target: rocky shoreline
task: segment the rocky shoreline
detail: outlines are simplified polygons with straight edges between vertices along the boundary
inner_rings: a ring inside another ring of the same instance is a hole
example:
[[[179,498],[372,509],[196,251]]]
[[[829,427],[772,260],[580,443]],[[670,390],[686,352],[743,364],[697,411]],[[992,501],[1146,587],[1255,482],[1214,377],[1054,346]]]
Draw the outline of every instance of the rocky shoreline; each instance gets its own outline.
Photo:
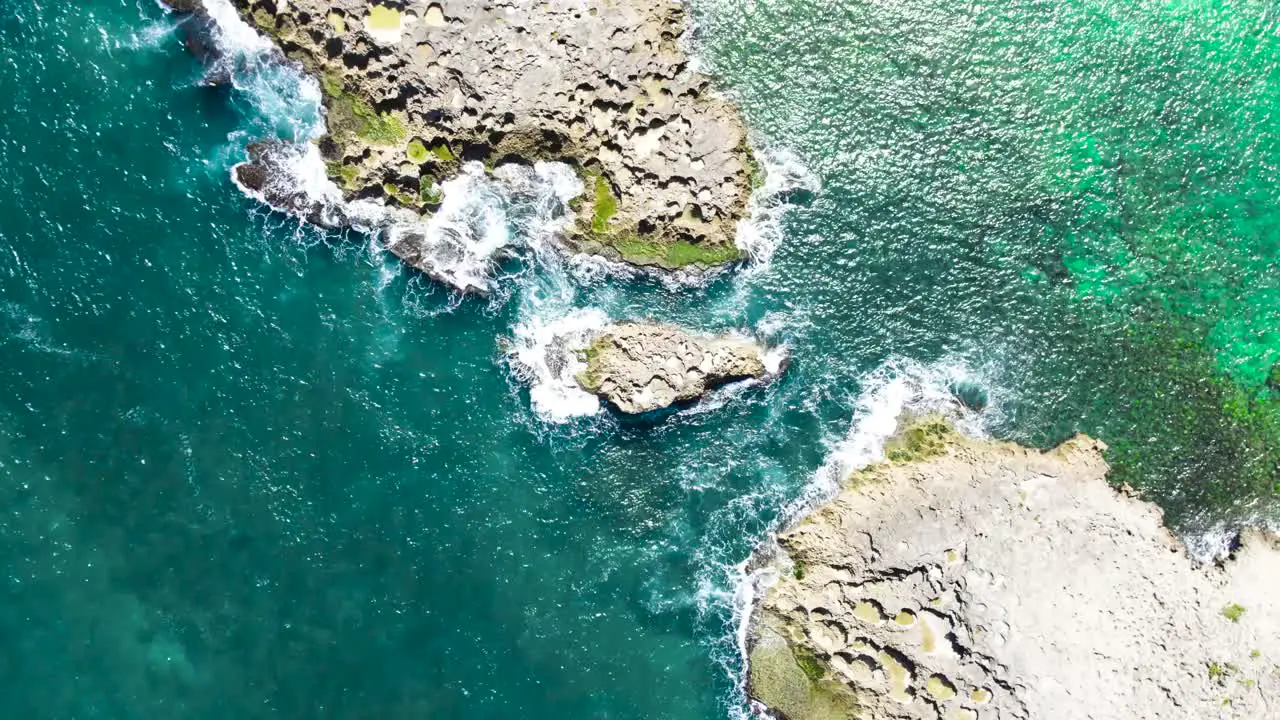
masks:
[[[849,718],[954,720],[1056,718],[1280,718],[1280,540],[1259,532],[1243,536],[1235,555],[1221,566],[1198,567],[1164,526],[1157,508],[1108,486],[1102,444],[1081,436],[1048,453],[960,436],[940,417],[916,418],[889,444],[886,461],[846,477],[839,493],[776,538],[776,552],[760,554],[758,604],[750,610],[747,645],[747,691],[761,714],[792,720]],[[661,271],[704,271],[742,260],[735,233],[760,174],[738,113],[692,68],[680,45],[689,23],[681,3],[632,0],[380,0],[231,0],[237,11],[320,84],[327,132],[314,146],[270,140],[250,145],[235,181],[265,202],[325,227],[359,226],[349,209],[373,207],[411,223],[429,218],[442,207],[442,184],[461,175],[499,177],[512,166],[554,160],[571,166],[583,185],[553,198],[556,211],[571,210],[576,218],[557,238],[565,250]],[[696,400],[721,384],[776,375],[767,346],[740,335],[700,335],[652,322],[621,322],[582,335],[585,345],[554,341],[540,361],[563,386],[575,384],[625,414],[645,414]],[[484,291],[484,282],[430,260],[462,241],[411,231],[382,237],[382,246],[409,264],[463,291]],[[300,190],[289,175],[300,154],[318,150],[341,203],[317,199]],[[166,0],[175,9],[210,24],[203,0]],[[196,53],[215,53],[195,39]]]
[[[851,474],[837,495],[775,538],[778,546],[755,576],[764,579],[748,633],[749,693],[761,712],[789,720],[848,718],[956,720],[1055,718],[1274,718],[1280,680],[1280,539],[1257,532],[1244,535],[1234,556],[1219,566],[1197,566],[1165,526],[1158,508],[1108,485],[1102,443],[1080,436],[1046,453],[1010,444],[962,438],[945,420],[918,417],[887,446],[887,461]]]
[[[318,143],[329,175],[347,200],[374,200],[424,218],[440,207],[442,182],[458,174],[465,162],[477,161],[489,168],[507,162],[561,161],[575,168],[585,186],[584,195],[572,203],[577,219],[560,238],[567,250],[660,270],[705,270],[743,259],[734,236],[760,172],[736,109],[714,93],[708,78],[694,71],[680,44],[690,25],[682,3],[629,0],[557,0],[536,4],[497,0],[387,0],[379,5],[362,0],[232,0],[239,13],[320,82],[328,132]],[[257,191],[272,187],[272,145],[260,145],[237,171],[238,182]],[[203,0],[169,0],[174,9],[201,14]],[[388,248],[413,264],[414,248],[402,243]],[[299,200],[277,190],[279,206],[298,210]],[[322,218],[315,208],[302,207],[302,217]]]

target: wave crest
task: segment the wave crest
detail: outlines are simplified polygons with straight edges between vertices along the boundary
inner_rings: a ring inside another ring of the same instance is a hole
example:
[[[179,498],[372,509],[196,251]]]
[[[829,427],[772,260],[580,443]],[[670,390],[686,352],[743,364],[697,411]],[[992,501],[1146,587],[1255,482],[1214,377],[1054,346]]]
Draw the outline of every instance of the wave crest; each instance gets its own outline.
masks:
[[[778,578],[768,562],[778,550],[773,540],[779,530],[799,521],[812,509],[835,495],[843,479],[853,472],[885,459],[885,444],[895,434],[903,414],[938,414],[949,418],[960,432],[973,436],[985,436],[987,427],[996,421],[1000,412],[998,402],[990,402],[981,410],[968,409],[956,390],[967,386],[986,387],[985,379],[962,361],[946,359],[930,364],[895,358],[864,377],[861,392],[854,403],[853,416],[848,433],[831,448],[825,461],[799,496],[786,505],[771,528],[766,538],[745,561],[727,569],[732,590],[728,593],[705,592],[706,596],[727,604],[734,633],[736,656],[720,658],[737,682],[736,720],[745,720],[751,716],[743,711],[749,707],[746,689],[747,649],[750,619],[759,598]],[[753,713],[758,714],[763,709],[751,705]]]
[[[601,404],[596,396],[582,389],[575,377],[586,368],[586,363],[579,355],[579,351],[585,349],[593,335],[607,324],[608,318],[602,310],[588,307],[551,320],[536,316],[517,325],[509,349],[509,361],[517,378],[529,384],[531,403],[535,412],[545,420],[561,423],[576,417],[591,416],[601,411]]]
[[[795,153],[785,148],[759,151],[757,156],[765,171],[764,183],[752,193],[748,206],[748,216],[738,224],[734,243],[750,257],[752,266],[758,270],[769,266],[772,256],[783,240],[782,221],[786,213],[800,201],[804,201],[821,191],[820,179],[807,168]]]

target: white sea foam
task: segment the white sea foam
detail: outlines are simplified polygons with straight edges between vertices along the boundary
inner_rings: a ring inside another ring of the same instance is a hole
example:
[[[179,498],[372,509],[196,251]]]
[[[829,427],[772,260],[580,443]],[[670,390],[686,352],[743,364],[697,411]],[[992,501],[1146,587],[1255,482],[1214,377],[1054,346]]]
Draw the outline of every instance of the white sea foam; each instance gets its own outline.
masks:
[[[779,344],[765,349],[762,359],[767,375],[761,378],[750,378],[734,382],[717,388],[693,404],[678,411],[677,415],[686,417],[716,412],[728,404],[736,401],[738,397],[756,387],[776,380],[790,358],[790,347],[785,344]],[[760,338],[740,333],[732,334],[744,340],[754,341]]]
[[[123,42],[115,37],[104,27],[99,28],[104,46],[113,48],[148,49],[159,48],[163,43],[168,41],[174,30],[173,23],[165,21],[156,21],[148,24],[136,31],[131,33],[127,42]]]
[[[587,346],[592,335],[606,325],[608,319],[604,312],[594,308],[576,311],[550,321],[536,316],[517,325],[510,349],[510,361],[518,377],[529,384],[531,403],[535,412],[541,417],[552,422],[565,422],[572,418],[594,415],[602,409],[598,397],[580,388],[575,376],[587,367],[578,352]]]
[[[556,162],[537,162],[532,169],[519,165],[499,166],[493,174],[506,185],[519,200],[519,211],[511,214],[516,231],[543,262],[559,261],[552,239],[565,230],[572,217],[567,210],[569,202],[583,193],[584,187],[581,180],[570,166]]]
[[[798,327],[806,327],[811,325],[810,321],[802,317],[798,317],[796,312],[770,311],[761,318],[756,324],[756,331],[764,338],[772,338],[781,336],[790,331],[794,331]]]
[[[750,259],[747,275],[768,267],[774,253],[783,240],[783,218],[793,206],[796,193],[817,194],[822,188],[817,176],[807,168],[795,153],[788,149],[757,150],[757,159],[765,170],[765,178],[762,186],[754,190],[749,201],[747,216],[738,223],[735,232],[735,244]],[[726,269],[722,267],[703,271],[652,271],[625,263],[612,262],[597,256],[580,255],[570,258],[570,268],[580,281],[590,281],[603,277],[634,278],[648,275],[673,291],[704,286]]]
[[[774,376],[781,372],[789,357],[789,347],[785,345],[779,345],[770,348],[765,352],[762,359],[765,368],[769,375]]]
[[[212,25],[209,29],[210,39],[220,52],[205,72],[209,81],[228,82],[255,106],[258,123],[267,122],[271,127],[263,129],[300,143],[316,139],[324,133],[320,86],[317,81],[303,73],[242,18],[229,0],[205,0],[204,6]]]
[[[324,227],[336,227],[347,221],[365,221],[372,228],[382,223],[383,208],[364,204],[345,204],[337,187],[327,177],[319,150],[313,143],[282,145],[272,151],[277,170],[267,177],[267,183],[259,191],[240,183],[234,168],[230,174],[232,182],[247,196],[265,205],[272,205],[270,197],[296,197],[295,206],[276,208],[302,219],[313,221]]]
[[[892,360],[864,378],[861,393],[856,400],[850,430],[829,452],[827,458],[800,496],[784,508],[766,540],[750,558],[729,570],[733,591],[723,599],[730,603],[738,655],[739,700],[745,700],[748,634],[750,617],[761,594],[778,579],[776,572],[766,561],[778,550],[773,539],[779,530],[796,522],[816,506],[834,496],[842,479],[852,472],[883,460],[887,441],[893,436],[904,413],[937,413],[950,417],[960,432],[975,436],[985,435],[985,426],[999,413],[997,399],[982,412],[969,411],[955,397],[953,388],[966,383],[984,384],[982,378],[961,361],[945,360],[928,365],[908,360]]]
[[[460,290],[494,291],[494,269],[506,255],[527,248],[535,262],[546,264],[554,261],[551,239],[568,221],[567,204],[583,187],[570,167],[557,163],[538,163],[534,168],[518,165],[501,166],[489,175],[480,163],[467,163],[458,175],[440,184],[442,200],[439,210],[426,219],[407,209],[386,206],[381,201],[366,199],[347,202],[327,174],[323,160],[315,144],[305,143],[272,150],[278,162],[270,183],[275,187],[259,192],[244,186],[231,176],[244,193],[266,204],[269,196],[298,196],[294,206],[277,208],[328,227],[347,225],[381,239],[381,245],[390,248],[408,242],[421,256],[420,265],[434,278]]]
[[[274,48],[268,40],[257,33],[248,23],[243,20],[229,0],[206,0],[203,4],[209,17],[216,25],[219,31],[218,41],[224,52],[235,53],[244,56],[274,52]]]
[[[566,268],[574,279],[581,284],[586,285],[595,283],[606,278],[633,279],[642,276],[643,272],[634,266],[623,263],[612,262],[601,256],[590,254],[572,254],[565,259]]]
[[[885,442],[897,431],[898,423],[904,413],[936,413],[949,417],[960,431],[971,436],[985,436],[984,426],[997,408],[991,407],[981,414],[967,410],[958,402],[954,392],[956,387],[967,383],[982,384],[981,378],[962,362],[950,359],[927,365],[911,361],[893,361],[876,370],[866,381],[864,392],[858,401],[850,434],[831,454],[837,479],[884,459]]]
[[[441,184],[443,201],[438,211],[426,220],[394,218],[384,222],[388,248],[409,241],[425,255],[423,263],[432,276],[457,288],[490,291],[496,288],[493,276],[497,264],[506,254],[521,249],[529,250],[535,263],[544,264],[552,262],[551,239],[568,221],[567,204],[583,187],[570,167],[559,163],[539,163],[532,168],[520,165],[505,165],[488,174],[479,162],[465,164],[459,175]]]
[[[432,276],[457,288],[487,291],[492,289],[491,273],[499,252],[513,243],[506,216],[507,196],[499,182],[487,176],[479,163],[468,163],[458,175],[442,183],[443,201],[438,211],[426,220],[386,223],[386,242],[388,247],[395,247],[403,243],[412,244],[424,257],[423,264],[429,268]]]
[[[790,195],[798,191],[815,194],[822,188],[818,177],[806,167],[795,153],[786,149],[757,151],[757,158],[765,169],[765,183],[754,191],[748,205],[749,215],[737,225],[735,244],[747,253],[756,269],[767,267],[773,255],[783,238],[782,220],[790,205],[788,201]]]
[[[1231,523],[1219,522],[1195,535],[1182,538],[1190,556],[1202,562],[1212,562],[1224,559],[1230,555],[1239,535],[1239,525],[1234,519]]]
[[[1257,528],[1280,536],[1280,519],[1262,507],[1255,506],[1246,510],[1239,510],[1229,520],[1216,520],[1194,534],[1185,534],[1181,536],[1190,556],[1201,563],[1211,563],[1224,561],[1236,550],[1242,528]]]

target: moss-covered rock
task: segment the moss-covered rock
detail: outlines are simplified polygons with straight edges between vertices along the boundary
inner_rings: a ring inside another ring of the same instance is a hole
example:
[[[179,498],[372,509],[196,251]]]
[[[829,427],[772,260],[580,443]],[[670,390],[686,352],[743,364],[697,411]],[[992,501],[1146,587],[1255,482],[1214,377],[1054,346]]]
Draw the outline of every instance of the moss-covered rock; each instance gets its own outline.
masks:
[[[677,403],[696,400],[714,388],[733,381],[765,377],[770,373],[765,361],[766,346],[749,338],[729,334],[717,336],[695,334],[673,326],[653,323],[625,322],[605,327],[592,337],[579,356],[586,366],[575,378],[585,390],[599,395],[623,413],[636,414],[662,409]]]
[[[405,152],[407,158],[412,162],[420,165],[428,161],[429,155],[427,148],[421,140],[415,138],[408,143]]]
[[[610,183],[604,175],[596,175],[592,184],[594,193],[593,208],[593,215],[591,227],[592,231],[599,234],[609,232],[609,222],[616,213],[618,206],[617,198],[614,194]]]
[[[398,146],[405,142],[407,131],[402,120],[393,113],[378,113],[367,100],[348,88],[342,74],[331,71],[321,76],[320,83],[326,101],[328,128],[331,136],[340,146],[347,147],[357,142],[378,146],[391,147]]]
[[[889,461],[907,463],[916,462],[938,456],[945,452],[948,443],[955,435],[955,431],[946,419],[935,416],[928,416],[910,421],[886,444],[885,455]]]
[[[359,168],[353,165],[348,165],[338,161],[328,161],[326,164],[327,175],[337,183],[343,190],[354,190],[357,186],[356,182],[360,172]]]
[[[1280,578],[1270,570],[1280,564],[1280,538],[1261,532],[1245,532],[1231,558],[1221,564],[1195,565],[1162,523],[1159,508],[1109,486],[1103,445],[1081,435],[1048,452],[961,436],[942,417],[926,416],[904,421],[887,460],[855,472],[833,497],[775,538],[782,553],[759,578],[771,580],[752,616],[749,675],[751,695],[788,720],[831,713],[832,682],[855,694],[860,717],[911,720],[954,720],[1003,717],[1076,718],[1102,707],[1113,717],[1218,717],[1226,699],[1235,718],[1271,718],[1264,697],[1280,689],[1271,656],[1280,641]],[[1138,692],[1116,678],[1136,678],[1161,692]],[[789,573],[789,561],[806,567],[805,573]]]
[[[692,69],[679,40],[692,25],[680,4],[617,0],[616,12],[574,2],[498,4],[342,0],[236,1],[240,13],[274,38],[283,52],[321,80],[329,134],[321,149],[349,197],[374,195],[388,177],[422,203],[435,199],[431,191],[407,186],[406,159],[442,180],[458,172],[464,161],[478,160],[491,169],[504,162],[562,161],[584,170],[587,182],[579,219],[562,238],[567,249],[656,269],[697,271],[731,263],[743,258],[734,244],[737,223],[746,215],[750,193],[762,177],[736,110]],[[635,40],[622,52],[612,39],[622,35]],[[486,27],[483,34],[455,31],[465,27]],[[404,246],[402,257],[422,253]],[[452,58],[443,76],[441,57]]]
[[[744,255],[736,245],[713,241],[695,242],[685,238],[671,228],[641,232],[635,226],[620,226],[614,221],[619,214],[619,199],[610,180],[603,174],[593,169],[585,172],[583,177],[586,195],[571,202],[570,207],[577,213],[587,213],[586,217],[580,218],[583,234],[587,239],[584,249],[591,252],[598,252],[607,248],[615,252],[620,260],[638,266],[651,266],[674,270],[696,267],[711,268],[744,259]]]
[[[788,720],[847,720],[857,716],[857,697],[841,683],[828,679],[824,665],[810,652],[802,649],[799,654],[781,634],[772,630],[764,630],[754,641],[749,654],[749,679],[751,694],[770,708],[780,713]]]
[[[439,186],[436,178],[431,175],[424,175],[419,178],[419,198],[423,204],[430,205],[439,205],[443,200],[443,193]]]

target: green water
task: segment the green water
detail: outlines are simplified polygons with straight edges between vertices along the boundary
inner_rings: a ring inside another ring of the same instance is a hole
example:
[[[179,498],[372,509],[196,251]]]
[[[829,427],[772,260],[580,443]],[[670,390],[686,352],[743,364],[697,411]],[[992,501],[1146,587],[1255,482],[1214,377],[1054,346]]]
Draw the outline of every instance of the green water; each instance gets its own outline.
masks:
[[[265,108],[250,92],[197,86],[203,73],[152,0],[9,1],[0,20],[0,272],[0,553],[5,570],[0,608],[0,698],[8,718],[721,718],[742,713],[732,600],[735,570],[783,507],[800,496],[882,378],[930,371],[979,381],[993,399],[985,424],[992,433],[1045,445],[1081,429],[1110,442],[1118,476],[1148,491],[1193,540],[1219,524],[1274,513],[1280,411],[1265,378],[1280,357],[1276,108],[1280,106],[1280,55],[1275,4],[1031,3],[696,1],[700,55],[739,100],[761,145],[791,150],[822,187],[795,195],[770,265],[693,289],[608,278],[575,285],[572,306],[690,323],[766,328],[791,348],[792,364],[780,382],[735,393],[718,407],[641,424],[598,415],[558,424],[540,418],[500,352],[545,284],[546,267],[510,265],[493,300],[459,299],[368,248],[358,235],[324,234],[254,205],[227,178],[247,138],[296,132],[310,121]]]

